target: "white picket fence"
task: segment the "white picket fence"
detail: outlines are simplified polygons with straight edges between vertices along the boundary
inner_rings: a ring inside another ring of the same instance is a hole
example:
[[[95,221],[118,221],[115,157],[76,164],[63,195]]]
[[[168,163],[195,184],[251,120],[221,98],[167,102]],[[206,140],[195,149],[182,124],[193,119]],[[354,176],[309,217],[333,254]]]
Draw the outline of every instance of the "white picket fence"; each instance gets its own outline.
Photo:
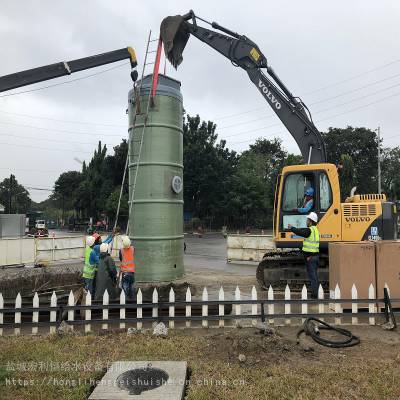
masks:
[[[54,291],[49,304],[40,306],[40,300],[37,292],[33,297],[31,305],[22,307],[22,299],[20,293],[16,296],[15,307],[10,307],[7,301],[7,308],[0,292],[0,334],[38,334],[40,329],[41,333],[56,333],[61,314],[65,315],[65,320],[72,329],[81,327],[85,333],[92,331],[94,326],[100,326],[104,331],[110,327],[124,329],[129,326],[139,329],[150,328],[155,322],[164,321],[170,328],[213,327],[237,326],[240,319],[240,325],[254,326],[263,316],[270,325],[299,325],[309,316],[314,316],[329,320],[337,325],[348,324],[364,324],[375,325],[377,317],[381,316],[382,299],[376,299],[374,286],[370,284],[368,291],[368,299],[359,299],[356,286],[352,285],[351,298],[342,298],[339,286],[327,298],[320,285],[318,299],[312,300],[307,298],[307,290],[304,285],[299,299],[298,292],[294,299],[290,287],[286,286],[283,297],[282,292],[276,293],[271,286],[263,300],[253,285],[250,295],[242,293],[238,286],[230,300],[226,300],[226,294],[222,286],[219,290],[217,300],[210,300],[207,288],[203,288],[201,300],[193,299],[190,287],[188,287],[184,301],[176,301],[174,289],[170,289],[168,302],[160,302],[157,289],[153,290],[151,303],[143,303],[142,290],[138,289],[136,302],[127,302],[123,290],[118,301],[111,304],[107,290],[104,294],[102,303],[93,304],[90,293],[87,294],[83,305],[76,305],[74,294],[70,292],[67,304],[61,305]],[[218,311],[211,316],[209,312],[211,306],[218,306]],[[134,317],[127,317],[127,310],[137,310]],[[343,313],[343,303],[352,310],[348,313]],[[201,315],[193,316],[194,307],[201,311]],[[231,306],[232,310],[229,314],[225,313],[225,305]],[[96,312],[100,318],[92,319],[92,311]],[[167,310],[167,315],[161,315],[159,310]],[[183,315],[176,316],[177,306]],[[110,318],[111,310],[116,310],[114,316]],[[145,309],[149,310],[148,315],[142,315]],[[360,307],[366,312],[358,312]]]

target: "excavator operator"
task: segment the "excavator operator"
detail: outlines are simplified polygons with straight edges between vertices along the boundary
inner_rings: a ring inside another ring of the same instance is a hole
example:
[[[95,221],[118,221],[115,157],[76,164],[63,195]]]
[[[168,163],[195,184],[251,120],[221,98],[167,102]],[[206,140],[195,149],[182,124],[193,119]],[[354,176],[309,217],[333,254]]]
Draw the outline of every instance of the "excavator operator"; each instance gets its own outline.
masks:
[[[306,214],[310,212],[312,209],[314,205],[314,188],[310,187],[306,189],[304,197],[303,206],[299,208],[295,208],[294,207],[293,212],[297,212],[302,214]]]

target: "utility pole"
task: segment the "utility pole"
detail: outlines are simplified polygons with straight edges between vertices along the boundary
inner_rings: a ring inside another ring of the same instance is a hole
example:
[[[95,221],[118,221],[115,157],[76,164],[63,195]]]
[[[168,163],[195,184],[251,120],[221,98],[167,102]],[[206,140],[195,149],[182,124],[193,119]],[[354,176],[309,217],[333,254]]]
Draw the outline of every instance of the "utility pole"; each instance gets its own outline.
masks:
[[[12,209],[11,211],[12,203],[12,179],[13,175],[11,173],[9,183],[9,214],[12,214]]]
[[[382,191],[381,184],[381,144],[380,131],[380,127],[378,126],[377,130],[378,136],[378,194],[381,194]]]

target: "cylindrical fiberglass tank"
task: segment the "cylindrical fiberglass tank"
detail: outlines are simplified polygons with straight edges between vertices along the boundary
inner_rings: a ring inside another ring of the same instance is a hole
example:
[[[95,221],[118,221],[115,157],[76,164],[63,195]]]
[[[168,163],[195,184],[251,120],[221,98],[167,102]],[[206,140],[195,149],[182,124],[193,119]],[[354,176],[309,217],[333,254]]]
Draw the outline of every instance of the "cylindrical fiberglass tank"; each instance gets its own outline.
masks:
[[[183,254],[184,241],[183,230],[183,116],[182,96],[180,90],[180,82],[160,74],[154,104],[148,108],[149,94],[151,90],[152,74],[143,78],[142,86],[138,81],[137,87],[141,86],[139,105],[133,89],[129,93],[128,101],[129,127],[129,198],[132,203],[129,227],[129,235],[135,247],[135,255],[136,267],[135,280],[141,282],[150,282],[171,281],[184,275]],[[142,149],[139,163],[138,159],[143,128],[144,128]],[[137,167],[138,171],[133,198],[132,194]],[[144,126],[147,107],[149,111],[146,126]]]

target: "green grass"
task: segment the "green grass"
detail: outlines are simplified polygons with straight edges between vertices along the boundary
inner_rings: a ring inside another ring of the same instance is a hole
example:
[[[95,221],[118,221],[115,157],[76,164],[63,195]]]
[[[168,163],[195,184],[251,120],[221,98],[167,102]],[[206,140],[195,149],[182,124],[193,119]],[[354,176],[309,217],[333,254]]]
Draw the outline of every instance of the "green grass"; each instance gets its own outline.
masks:
[[[187,395],[188,400],[245,399],[395,399],[400,397],[400,364],[395,350],[392,357],[379,357],[380,349],[370,350],[369,346],[343,351],[322,350],[311,353],[302,352],[292,343],[287,343],[281,338],[265,338],[252,336],[243,332],[226,334],[204,336],[188,336],[175,333],[166,338],[155,338],[148,334],[129,336],[125,334],[49,337],[35,337],[25,336],[0,338],[0,399],[86,399],[92,389],[90,380],[100,379],[109,363],[118,360],[186,360],[191,372]],[[245,354],[247,360],[240,364],[237,358],[239,353]],[[24,364],[32,370],[11,370],[13,366],[19,369]]]

